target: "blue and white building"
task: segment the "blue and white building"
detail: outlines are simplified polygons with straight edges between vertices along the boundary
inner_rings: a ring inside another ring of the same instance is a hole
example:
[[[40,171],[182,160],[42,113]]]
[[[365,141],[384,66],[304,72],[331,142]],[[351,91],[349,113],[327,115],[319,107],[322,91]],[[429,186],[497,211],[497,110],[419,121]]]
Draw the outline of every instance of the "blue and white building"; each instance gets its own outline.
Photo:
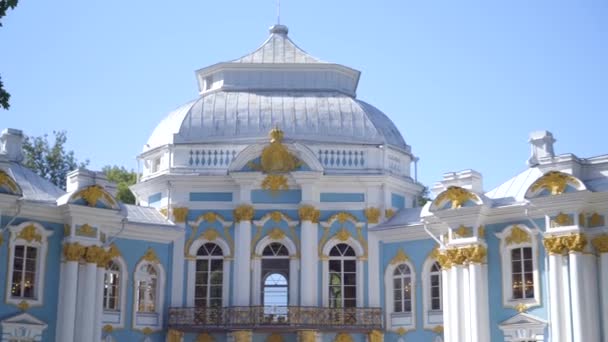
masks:
[[[292,43],[286,26],[274,25],[262,47],[238,59],[196,70],[200,96],[169,113],[153,132],[139,157],[144,172],[132,189],[140,205],[125,205],[115,199],[115,186],[100,173],[81,169],[69,174],[64,192],[21,165],[23,132],[7,128],[0,137],[0,258],[0,296],[0,342],[58,341],[287,342],[471,341],[568,342],[608,342],[608,155],[586,158],[555,153],[552,133],[541,131],[530,134],[531,153],[527,169],[490,191],[485,191],[481,173],[471,170],[447,173],[432,189],[434,199],[421,207],[418,202],[423,186],[416,181],[415,155],[389,116],[355,96],[361,72],[315,58]]]

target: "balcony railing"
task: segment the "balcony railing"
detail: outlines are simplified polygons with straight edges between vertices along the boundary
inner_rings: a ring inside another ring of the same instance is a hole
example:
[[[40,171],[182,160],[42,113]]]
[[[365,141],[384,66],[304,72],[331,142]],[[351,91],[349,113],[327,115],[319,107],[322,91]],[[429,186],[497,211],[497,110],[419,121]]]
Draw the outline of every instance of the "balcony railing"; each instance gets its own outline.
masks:
[[[351,330],[362,330],[382,329],[383,323],[383,316],[380,308],[343,308],[309,307],[292,306],[284,307],[246,306],[248,307],[184,308],[169,308],[169,327],[184,331],[210,330],[249,329],[304,329],[327,330],[338,330],[347,328]]]

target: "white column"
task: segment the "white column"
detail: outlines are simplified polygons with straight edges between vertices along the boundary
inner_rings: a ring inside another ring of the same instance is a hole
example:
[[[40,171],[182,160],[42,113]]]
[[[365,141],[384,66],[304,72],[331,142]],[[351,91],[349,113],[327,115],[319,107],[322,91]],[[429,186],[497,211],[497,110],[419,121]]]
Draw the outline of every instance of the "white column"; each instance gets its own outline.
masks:
[[[450,279],[450,274],[449,269],[442,268],[442,308],[443,314],[444,336],[444,342],[454,342],[451,333],[451,317],[450,315],[451,311],[449,297],[450,299],[450,288],[452,287],[452,283]]]
[[[463,337],[464,333],[463,328],[463,316],[465,313],[460,311],[462,300],[461,292],[462,284],[462,266],[453,266],[448,272],[450,273],[449,278],[451,282],[449,292],[450,326],[451,334],[450,342],[457,342],[466,341]]]
[[[81,313],[76,319],[75,341],[95,341],[93,337],[93,332],[95,316],[95,307],[97,287],[96,288],[97,272],[97,266],[95,262],[89,262],[85,264],[82,274],[83,278],[82,287],[78,290],[82,291],[81,302],[77,303]]]
[[[379,243],[378,239],[374,233],[368,231],[368,278],[369,276],[368,282],[369,286],[368,293],[368,301],[370,307],[380,307],[380,277],[379,254]]]
[[[298,299],[298,269],[299,259],[294,256],[292,256],[290,260],[289,279],[289,303],[290,306],[296,306],[299,304]]]
[[[301,223],[301,254],[300,261],[301,265],[300,290],[300,305],[305,306],[318,306],[318,275],[318,251],[317,247],[318,243],[318,224],[314,223],[309,220],[303,220]]]
[[[469,304],[470,322],[470,333],[466,334],[470,337],[470,342],[482,342],[489,341],[489,327],[486,322],[488,314],[487,303],[487,278],[484,277],[484,264],[476,263],[472,263],[468,265],[469,283],[468,291],[466,287],[464,291],[469,293]]]
[[[601,306],[602,310],[601,317],[601,325],[603,328],[603,342],[608,342],[608,294],[605,289],[608,289],[608,253],[600,251],[599,266],[600,287],[604,291],[600,291],[601,299]]]
[[[562,268],[561,291],[562,291],[559,297],[563,302],[562,313],[562,322],[560,323],[563,327],[563,342],[579,342],[572,339],[573,333],[571,301],[571,293],[569,283],[569,258],[566,256],[562,257],[562,261],[561,270]]]
[[[236,224],[235,235],[235,273],[234,288],[233,292],[234,296],[234,306],[249,306],[250,304],[251,281],[250,277],[251,271],[251,230],[252,225],[250,220],[242,220]]]
[[[594,333],[594,329],[589,324],[591,319],[590,314],[592,314],[590,307],[586,307],[585,303],[586,301],[585,297],[593,295],[585,290],[588,289],[585,282],[591,282],[592,278],[586,278],[584,273],[587,273],[585,269],[585,257],[582,253],[571,251],[569,255],[570,273],[570,289],[572,308],[573,341],[596,341],[600,338],[593,338],[593,336],[598,336]]]
[[[93,334],[93,342],[101,341],[102,336],[103,314],[103,303],[104,291],[105,283],[104,285],[105,271],[105,266],[101,266],[98,264],[96,279],[96,286],[97,284],[95,303],[95,314]]]
[[[599,296],[598,285],[598,273],[596,256],[592,254],[584,254],[583,257],[584,270],[583,279],[585,279],[583,284],[585,287],[583,298],[585,301],[585,322],[587,323],[586,328],[590,333],[589,337],[591,341],[600,341],[601,337],[600,318],[600,304],[598,300]]]
[[[463,318],[461,326],[463,330],[461,332],[461,336],[466,336],[471,339],[471,342],[475,341],[472,337],[471,329],[473,313],[471,293],[470,289],[472,285],[470,281],[468,266],[464,265],[465,266],[456,266],[461,269],[462,275],[460,297],[459,305],[459,310]]]
[[[558,254],[549,254],[549,299],[551,303],[550,308],[550,321],[551,341],[562,341],[565,336],[565,328],[562,323],[564,321],[562,313],[563,309],[563,303],[566,298],[561,298],[562,290],[561,282],[562,280],[562,262],[563,256]]]
[[[489,305],[489,286],[488,269],[488,265],[485,263],[481,265],[481,269],[482,280],[480,304],[479,312],[480,330],[480,341],[490,341],[490,323],[489,316],[490,318]]]
[[[251,282],[251,305],[256,306],[261,305],[262,290],[261,268],[262,260],[258,257],[254,257],[251,261],[251,275],[252,273]]]
[[[171,306],[176,307],[180,307],[183,305],[184,261],[184,255],[185,235],[181,235],[173,242],[172,265],[172,278],[171,299]]]
[[[66,261],[62,266],[60,275],[62,285],[60,289],[60,300],[62,300],[57,316],[58,320],[56,338],[57,341],[70,342],[74,342],[74,331],[76,315],[76,301],[78,277],[78,261]]]

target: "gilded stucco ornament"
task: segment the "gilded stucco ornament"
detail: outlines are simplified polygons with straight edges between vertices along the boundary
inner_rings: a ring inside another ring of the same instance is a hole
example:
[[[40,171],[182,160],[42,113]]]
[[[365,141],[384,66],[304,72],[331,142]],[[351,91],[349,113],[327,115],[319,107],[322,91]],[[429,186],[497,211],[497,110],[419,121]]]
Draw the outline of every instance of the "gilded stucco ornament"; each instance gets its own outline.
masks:
[[[442,269],[446,269],[446,270],[452,267],[453,266],[451,260],[448,256],[446,251],[438,251],[438,252],[435,258],[440,265]]]
[[[353,342],[352,336],[350,334],[346,333],[341,333],[337,334],[334,340],[334,342]]]
[[[308,205],[304,205],[299,208],[298,212],[300,220],[305,221],[310,221],[313,223],[319,223],[320,211],[315,208],[314,206]]]
[[[551,220],[551,226],[552,228],[565,226],[569,226],[574,224],[572,217],[569,215],[561,212]]]
[[[17,239],[22,239],[30,243],[33,241],[40,243],[42,242],[42,237],[40,233],[39,235],[37,228],[32,224],[30,224],[22,229],[17,236]]]
[[[105,191],[100,185],[92,185],[76,193],[75,197],[80,197],[85,201],[87,205],[91,207],[95,207],[100,199],[106,202],[111,206],[115,206],[116,202],[115,201],[110,194]]]
[[[283,175],[269,174],[264,179],[261,184],[262,189],[269,190],[273,193],[277,193],[278,191],[285,190],[289,190],[289,187],[287,177]]]
[[[431,329],[433,332],[439,335],[442,335],[444,331],[444,329],[443,325],[437,325]]]
[[[268,236],[273,240],[282,240],[284,237],[285,239],[285,234],[281,229],[277,228],[274,228],[268,232]]]
[[[145,253],[141,260],[156,264],[160,263],[160,262],[156,253],[153,248],[149,247],[147,251]]]
[[[317,335],[316,331],[312,330],[301,330],[303,331],[298,331],[299,337],[300,342],[316,342],[316,335]]]
[[[167,342],[181,342],[184,335],[184,333],[180,331],[173,329],[169,329],[168,333],[167,334]]]
[[[97,246],[91,246],[87,247],[84,254],[84,258],[87,263],[93,263],[97,264],[103,260],[105,254],[105,250],[101,247]]]
[[[108,249],[104,251],[103,255],[99,258],[97,265],[104,268],[108,266],[109,262],[113,259],[119,257],[121,254],[117,246],[113,243],[112,243]]]
[[[536,192],[542,189],[546,190],[552,195],[558,195],[564,193],[568,184],[572,184],[576,187],[580,186],[580,181],[574,177],[570,175],[561,172],[555,171],[550,171],[535,181],[530,187],[531,191]]]
[[[215,241],[220,235],[218,231],[212,228],[209,228],[202,233],[202,237],[207,240],[210,241]]]
[[[527,305],[523,303],[519,303],[513,308],[520,313],[526,312],[528,310],[528,306]]]
[[[395,210],[393,209],[386,209],[385,212],[385,217],[388,219],[392,218],[395,214]]]
[[[165,219],[168,215],[168,208],[161,208],[157,210],[163,215],[164,217],[165,215]]]
[[[563,238],[564,237],[555,236],[551,236],[549,237],[545,237],[543,241],[543,246],[544,244],[545,248],[549,254],[558,254],[560,255],[564,253],[567,249],[567,247]]]
[[[234,217],[237,223],[241,222],[242,221],[250,221],[253,219],[254,215],[254,208],[250,205],[240,205],[234,209]]]
[[[7,173],[3,170],[0,170],[0,187],[3,187],[7,189],[11,194],[16,195],[21,195],[21,192],[22,193],[20,188],[13,178]]]
[[[22,311],[25,311],[29,309],[30,307],[29,303],[27,301],[23,300],[16,306]]]
[[[252,338],[252,332],[248,330],[241,330],[237,331],[233,331],[232,333],[236,342],[251,342]]]
[[[470,191],[460,187],[454,186],[449,186],[445,191],[438,195],[434,202],[435,206],[441,208],[444,203],[450,202],[450,206],[449,209],[453,209],[460,208],[469,201],[478,202],[480,198],[475,194]]]
[[[84,255],[85,251],[85,247],[81,245],[78,243],[64,243],[63,248],[63,255],[66,261],[71,262],[75,261],[78,262]]]
[[[608,253],[608,235],[601,235],[594,238],[593,237],[592,244],[594,248],[595,248],[598,253]]]
[[[154,330],[149,327],[146,327],[141,330],[141,332],[145,335],[150,335],[154,333]]]
[[[266,342],[283,342],[284,340],[283,336],[279,334],[275,333],[271,333],[266,339]]]
[[[107,334],[112,333],[114,329],[112,325],[108,324],[107,324],[103,326],[102,331]]]
[[[76,229],[76,235],[81,236],[92,238],[95,238],[97,235],[97,228],[92,227],[88,224],[83,224]]]
[[[282,221],[283,216],[280,211],[275,211],[270,214],[270,218],[275,222],[277,223],[281,221]]]
[[[467,257],[467,261],[470,263],[476,264],[480,264],[485,262],[487,254],[487,249],[483,246],[479,245],[475,245],[475,246],[468,247],[464,249],[465,252]]]
[[[202,333],[197,336],[196,342],[215,342],[215,340],[213,336],[207,333]]]
[[[473,235],[472,228],[462,225],[453,231],[453,235],[457,238],[463,238],[472,237]]]
[[[600,227],[605,225],[605,221],[604,216],[597,213],[593,213],[589,218],[588,222],[588,226],[591,228]]]
[[[384,335],[382,331],[378,330],[373,330],[369,332],[368,337],[368,342],[383,342],[384,338]]]
[[[404,249],[399,248],[396,254],[390,262],[391,263],[389,264],[394,266],[403,263],[407,262],[409,259],[409,258],[403,250]]]
[[[351,236],[350,232],[345,228],[343,227],[337,232],[335,236],[338,240],[343,241],[347,241]]]
[[[369,224],[375,224],[379,223],[379,220],[381,213],[379,209],[375,207],[369,207],[365,209],[364,213],[366,217]]]
[[[511,230],[510,234],[505,238],[505,241],[507,245],[526,243],[527,243],[531,242],[531,238],[529,234],[523,229],[518,226],[514,226]]]
[[[189,209],[186,207],[178,207],[172,209],[173,216],[176,223],[184,223],[186,220]]]
[[[408,330],[402,327],[398,328],[395,332],[399,335],[402,336],[406,334],[408,331]]]
[[[485,238],[485,226],[481,225],[478,228],[478,236],[481,238]]]
[[[355,216],[349,213],[345,212],[340,212],[338,213],[333,215],[329,218],[327,222],[331,224],[332,223],[337,220],[340,224],[344,224],[345,222],[350,220],[351,221],[356,223],[358,222]]]
[[[587,237],[583,234],[574,234],[563,237],[564,244],[566,245],[570,253],[578,253],[583,252],[583,251],[586,246],[588,242]]]

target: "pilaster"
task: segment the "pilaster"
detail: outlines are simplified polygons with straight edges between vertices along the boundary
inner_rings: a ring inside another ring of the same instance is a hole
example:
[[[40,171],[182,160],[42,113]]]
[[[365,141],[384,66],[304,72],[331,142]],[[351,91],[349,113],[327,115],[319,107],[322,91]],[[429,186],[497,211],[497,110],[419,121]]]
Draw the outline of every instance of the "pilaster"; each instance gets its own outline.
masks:
[[[318,301],[317,277],[318,273],[318,251],[317,247],[318,239],[318,225],[320,212],[314,206],[306,205],[299,208],[299,215],[301,222],[301,255],[300,260],[301,264],[300,305],[305,306],[318,306]]]
[[[598,274],[599,278],[600,289],[604,289],[604,291],[600,291],[601,301],[601,320],[600,324],[603,331],[603,342],[608,342],[608,294],[605,289],[608,289],[608,235],[602,235],[596,237],[592,240],[592,244],[599,256],[599,270]]]
[[[235,235],[235,244],[237,247],[234,252],[235,256],[234,289],[233,287],[234,300],[233,304],[236,306],[249,306],[251,293],[251,243],[252,221],[254,214],[254,208],[249,205],[241,205],[234,209],[234,216],[236,224]]]
[[[78,298],[82,301],[76,304],[80,309],[80,313],[76,318],[75,341],[96,341],[93,335],[96,315],[95,313],[96,309],[97,277],[97,263],[103,256],[105,252],[101,247],[95,246],[91,246],[86,248],[84,255],[85,265],[80,269],[79,276],[82,285],[79,289],[83,294]]]
[[[76,301],[78,278],[78,263],[80,259],[84,254],[86,248],[77,243],[64,243],[63,248],[63,256],[65,263],[62,265],[60,274],[62,286],[59,290],[60,292],[59,297],[62,302],[59,306],[59,310],[57,314],[57,327],[56,340],[66,342],[74,342],[75,325],[76,317]]]

